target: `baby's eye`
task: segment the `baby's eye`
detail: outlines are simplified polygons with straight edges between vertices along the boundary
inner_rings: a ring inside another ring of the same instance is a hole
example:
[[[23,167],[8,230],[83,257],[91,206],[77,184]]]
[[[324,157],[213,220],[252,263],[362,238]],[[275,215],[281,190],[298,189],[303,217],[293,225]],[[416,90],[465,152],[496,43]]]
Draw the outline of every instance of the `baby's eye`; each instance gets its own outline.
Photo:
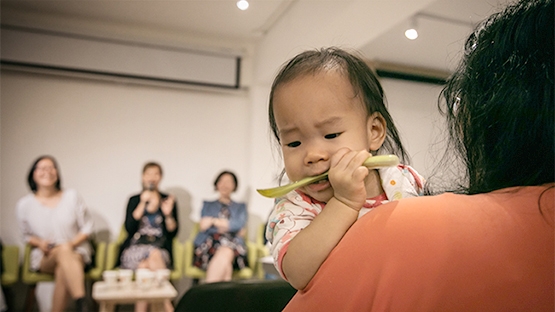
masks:
[[[334,134],[329,134],[325,135],[325,138],[328,139],[333,139],[338,137],[341,133],[332,133]]]
[[[292,148],[297,147],[301,145],[301,142],[299,141],[296,141],[286,144],[287,147],[291,147]]]

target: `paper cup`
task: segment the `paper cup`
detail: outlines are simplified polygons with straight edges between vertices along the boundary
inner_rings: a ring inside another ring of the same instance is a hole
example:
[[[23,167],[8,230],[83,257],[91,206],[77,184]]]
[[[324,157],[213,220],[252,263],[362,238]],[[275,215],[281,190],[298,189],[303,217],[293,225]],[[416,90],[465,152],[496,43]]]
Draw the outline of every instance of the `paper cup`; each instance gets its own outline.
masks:
[[[155,272],[147,269],[139,269],[135,272],[135,276],[136,282],[139,288],[143,290],[147,290],[151,288],[154,285],[156,276]]]
[[[131,270],[126,269],[123,269],[119,270],[119,285],[122,287],[128,287],[132,284],[133,276],[133,271]]]
[[[114,270],[107,270],[102,273],[104,282],[105,282],[108,287],[116,287],[118,282],[118,272]]]
[[[169,269],[160,269],[155,271],[156,273],[156,281],[159,287],[160,286],[166,281],[169,281],[170,276],[171,272]]]

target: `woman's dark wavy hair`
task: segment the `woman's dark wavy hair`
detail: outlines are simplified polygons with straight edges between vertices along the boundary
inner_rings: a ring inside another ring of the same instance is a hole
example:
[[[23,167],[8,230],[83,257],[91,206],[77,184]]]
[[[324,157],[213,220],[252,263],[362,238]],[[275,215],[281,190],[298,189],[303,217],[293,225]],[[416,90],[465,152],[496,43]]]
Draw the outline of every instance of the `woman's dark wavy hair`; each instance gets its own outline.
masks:
[[[57,190],[61,190],[61,182],[60,171],[56,161],[54,157],[48,155],[44,155],[39,157],[34,161],[34,162],[29,171],[27,181],[30,188],[33,193],[37,193],[37,185],[35,181],[33,176],[36,169],[37,165],[41,160],[45,159],[49,159],[52,161],[55,168],[57,172],[57,180],[55,184],[55,186]]]
[[[470,194],[482,193],[513,186],[533,186],[554,182],[555,171],[554,126],[554,18],[553,0],[523,0],[490,17],[480,24],[466,42],[463,60],[443,90],[440,109],[447,119],[450,137],[449,148],[454,148],[466,166],[466,179],[459,187],[459,192]]]
[[[232,172],[227,170],[225,171],[220,172],[214,181],[214,189],[217,190],[217,184],[223,175],[227,174],[231,175],[232,178],[235,184],[233,191],[236,191],[238,187],[238,179],[236,175]]]
[[[338,70],[348,78],[356,93],[355,96],[360,96],[364,104],[368,117],[376,112],[380,113],[386,121],[387,127],[387,131],[386,138],[382,146],[379,150],[397,155],[403,163],[410,163],[408,154],[404,150],[400,137],[389,112],[388,112],[382,87],[375,74],[361,58],[336,47],[329,47],[316,50],[311,50],[300,53],[285,64],[275,78],[271,88],[269,103],[269,121],[272,132],[278,143],[280,142],[273,109],[274,103],[274,94],[279,86],[303,75],[313,75],[326,70]]]

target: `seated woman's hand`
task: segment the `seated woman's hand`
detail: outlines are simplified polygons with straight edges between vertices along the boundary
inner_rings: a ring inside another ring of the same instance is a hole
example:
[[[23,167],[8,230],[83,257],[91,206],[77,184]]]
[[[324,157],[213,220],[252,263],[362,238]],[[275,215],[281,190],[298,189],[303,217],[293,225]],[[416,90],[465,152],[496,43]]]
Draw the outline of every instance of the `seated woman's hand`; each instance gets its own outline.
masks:
[[[53,245],[50,241],[46,240],[41,240],[38,246],[37,247],[42,250],[45,255],[47,255],[51,249],[52,249]]]
[[[247,230],[246,228],[242,228],[237,234],[238,238],[239,237],[245,238]]]
[[[205,231],[211,227],[213,225],[214,219],[213,217],[204,217],[200,219],[199,225],[200,231]]]
[[[158,193],[155,191],[153,191],[146,190],[141,193],[140,197],[140,201],[146,203],[144,204],[148,203],[148,206],[145,206],[145,209],[148,209],[150,207],[158,207],[160,201]]]
[[[173,195],[169,195],[169,196],[162,200],[161,208],[162,212],[165,216],[171,216],[175,201],[175,197]]]

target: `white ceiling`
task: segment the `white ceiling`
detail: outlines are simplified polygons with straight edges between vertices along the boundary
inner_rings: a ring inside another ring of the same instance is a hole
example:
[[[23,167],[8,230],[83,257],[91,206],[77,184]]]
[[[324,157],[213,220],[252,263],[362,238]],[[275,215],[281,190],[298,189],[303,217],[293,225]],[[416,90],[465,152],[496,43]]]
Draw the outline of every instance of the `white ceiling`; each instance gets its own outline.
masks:
[[[2,21],[11,20],[8,15],[18,11],[45,14],[55,17],[70,17],[76,19],[99,21],[103,23],[117,24],[177,32],[220,40],[242,42],[251,44],[263,39],[266,32],[280,20],[284,19],[294,6],[302,2],[304,6],[318,8],[324,4],[347,5],[353,1],[375,1],[378,6],[380,1],[374,0],[249,0],[250,8],[246,11],[240,11],[235,4],[236,0],[183,0],[165,1],[161,0],[139,1],[101,1],[95,0],[37,1],[1,0]],[[410,20],[402,17],[390,28],[358,49],[369,59],[448,71],[452,70],[460,55],[464,40],[472,30],[472,26],[511,0],[436,0],[419,12],[416,19],[420,35],[418,39],[411,41],[404,37],[404,31]],[[307,18],[319,18],[313,13],[319,11],[308,9],[306,13]]]

